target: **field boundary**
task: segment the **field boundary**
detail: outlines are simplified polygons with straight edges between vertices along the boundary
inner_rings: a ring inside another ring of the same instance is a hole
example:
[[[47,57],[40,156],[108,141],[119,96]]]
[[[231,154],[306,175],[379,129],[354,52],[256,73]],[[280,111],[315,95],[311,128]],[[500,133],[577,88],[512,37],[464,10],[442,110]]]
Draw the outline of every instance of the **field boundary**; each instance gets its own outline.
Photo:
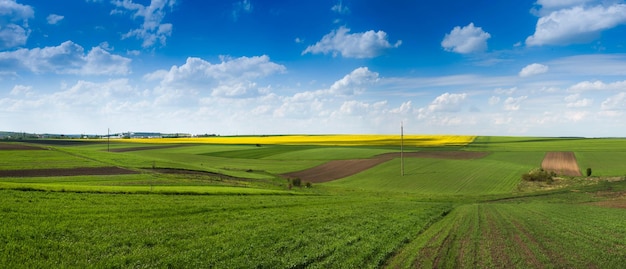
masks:
[[[396,158],[400,158],[401,152],[393,152],[378,155],[368,159],[335,160],[304,170],[282,174],[282,176],[289,178],[299,178],[305,182],[318,183],[327,182],[350,176],[374,167],[378,165]],[[409,158],[434,158],[443,159],[466,160],[482,158],[489,154],[489,152],[459,151],[421,151],[419,152],[404,152],[403,156]]]

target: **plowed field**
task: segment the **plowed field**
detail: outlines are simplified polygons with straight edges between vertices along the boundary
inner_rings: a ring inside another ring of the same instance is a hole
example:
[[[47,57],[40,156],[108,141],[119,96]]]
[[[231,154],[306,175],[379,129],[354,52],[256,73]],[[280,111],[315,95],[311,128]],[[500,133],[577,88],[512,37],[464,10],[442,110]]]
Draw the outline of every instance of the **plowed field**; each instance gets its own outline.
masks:
[[[574,152],[547,152],[542,162],[541,166],[544,170],[549,171],[553,171],[559,175],[570,176],[582,176]]]
[[[34,146],[30,146],[21,144],[5,143],[0,143],[0,150],[44,150],[44,148]]]
[[[65,176],[94,175],[111,175],[130,174],[134,174],[138,172],[117,167],[80,167],[78,168],[61,168],[39,169],[17,170],[0,170],[0,177],[42,177]]]
[[[385,153],[369,159],[339,160],[331,161],[312,168],[300,171],[283,174],[287,177],[296,177],[306,182],[317,183],[326,182],[342,178],[353,175],[395,158],[400,158],[400,153]],[[430,158],[453,159],[457,160],[481,158],[487,155],[487,152],[453,151],[426,151],[424,152],[407,152],[402,156],[409,158]]]

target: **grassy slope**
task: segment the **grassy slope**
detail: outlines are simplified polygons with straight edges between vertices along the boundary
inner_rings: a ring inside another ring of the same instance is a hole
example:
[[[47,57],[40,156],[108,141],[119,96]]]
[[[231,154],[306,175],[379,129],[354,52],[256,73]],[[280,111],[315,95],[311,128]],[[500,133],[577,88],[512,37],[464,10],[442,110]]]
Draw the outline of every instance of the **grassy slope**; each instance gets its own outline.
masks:
[[[563,192],[552,195],[508,200],[499,202],[463,205],[452,211],[450,215],[419,236],[388,262],[388,266],[394,268],[414,267],[419,268],[537,268],[542,267],[555,268],[618,268],[626,263],[626,258],[623,254],[626,250],[626,211],[618,208],[606,208],[595,206],[589,203],[598,199],[594,194],[601,187],[589,187],[587,192]],[[612,186],[624,189],[626,185],[622,182]]]
[[[406,199],[388,199],[384,197],[353,197],[331,196],[304,197],[264,196],[191,196],[127,195],[4,191],[0,191],[0,211],[4,218],[0,225],[0,264],[9,268],[23,267],[38,268],[61,267],[138,267],[249,268],[253,267],[274,268],[300,267],[327,268],[331,267],[374,268],[381,264],[405,242],[419,233],[424,227],[450,209],[447,204],[414,202]]]

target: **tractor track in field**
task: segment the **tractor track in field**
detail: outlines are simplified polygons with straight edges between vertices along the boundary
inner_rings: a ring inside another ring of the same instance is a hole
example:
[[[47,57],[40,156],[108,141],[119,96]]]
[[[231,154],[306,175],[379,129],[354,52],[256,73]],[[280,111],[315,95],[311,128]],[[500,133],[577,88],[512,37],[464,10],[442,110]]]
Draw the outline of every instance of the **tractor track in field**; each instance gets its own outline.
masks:
[[[282,176],[289,178],[299,178],[305,182],[318,183],[331,181],[350,176],[371,168],[375,166],[396,158],[400,158],[401,154],[398,152],[378,155],[368,159],[334,160],[309,169],[283,174]],[[482,158],[490,153],[486,152],[459,151],[423,151],[419,152],[407,152],[403,153],[403,157],[410,158],[435,158],[444,159],[465,160]]]

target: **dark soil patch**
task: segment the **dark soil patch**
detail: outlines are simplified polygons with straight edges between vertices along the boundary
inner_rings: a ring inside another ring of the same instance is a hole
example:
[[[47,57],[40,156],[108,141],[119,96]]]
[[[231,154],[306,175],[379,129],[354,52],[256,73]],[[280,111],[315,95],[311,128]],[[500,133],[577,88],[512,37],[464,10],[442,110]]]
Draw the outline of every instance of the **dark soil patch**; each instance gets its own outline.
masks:
[[[101,139],[89,140],[82,140],[74,139],[76,140],[62,139],[29,139],[25,140],[20,140],[18,141],[34,144],[46,145],[57,146],[68,146],[87,145],[91,144],[102,143],[106,141],[106,140]]]
[[[110,149],[111,152],[128,152],[146,150],[161,149],[174,148],[178,147],[187,146],[188,145],[163,145],[161,146],[148,146],[134,147],[124,148]]]
[[[379,164],[386,162],[395,158],[400,158],[401,153],[389,153],[378,155],[373,158],[368,159],[338,160],[331,161],[309,169],[283,174],[284,177],[291,178],[299,178],[305,182],[318,183],[326,182],[350,176],[371,168]],[[407,152],[403,153],[403,157],[410,158],[434,158],[447,159],[464,160],[481,158],[489,154],[488,152],[454,151],[426,151],[422,152]]]
[[[0,177],[43,177],[66,176],[100,175],[111,175],[134,174],[139,172],[117,167],[79,167],[77,168],[59,168],[39,169],[17,170],[0,170]]]
[[[45,150],[45,148],[38,147],[34,146],[30,146],[21,144],[7,143],[0,143],[0,150]]]
[[[152,171],[164,174],[190,175],[205,176],[222,179],[227,180],[247,180],[247,179],[230,176],[218,173],[209,172],[205,171],[189,170],[184,169],[168,168],[157,168],[153,169],[148,167],[147,171]]]

